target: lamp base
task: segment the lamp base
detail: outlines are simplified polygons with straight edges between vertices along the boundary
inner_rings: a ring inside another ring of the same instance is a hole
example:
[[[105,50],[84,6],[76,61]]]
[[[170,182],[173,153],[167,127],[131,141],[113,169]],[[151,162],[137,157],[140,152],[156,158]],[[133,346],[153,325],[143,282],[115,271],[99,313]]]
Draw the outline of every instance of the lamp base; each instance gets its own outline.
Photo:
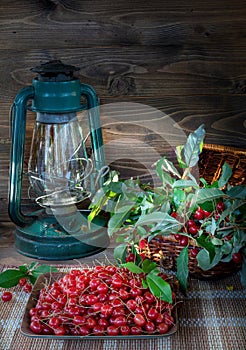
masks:
[[[105,226],[106,222],[106,218],[100,218],[89,226],[86,217],[86,212],[84,215],[86,225],[82,225],[78,231],[68,233],[62,229],[62,228],[55,218],[51,216],[40,217],[30,225],[24,227],[17,227],[15,233],[15,242],[16,250],[23,255],[33,258],[43,260],[64,260],[77,259],[96,254],[106,249],[109,244],[109,238],[107,234],[107,230]]]

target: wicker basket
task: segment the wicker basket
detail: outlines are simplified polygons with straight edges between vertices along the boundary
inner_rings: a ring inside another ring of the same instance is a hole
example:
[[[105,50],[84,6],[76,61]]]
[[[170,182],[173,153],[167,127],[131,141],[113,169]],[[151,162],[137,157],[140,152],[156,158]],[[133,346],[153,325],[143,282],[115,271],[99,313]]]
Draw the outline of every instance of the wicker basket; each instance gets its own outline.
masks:
[[[231,166],[232,170],[232,176],[229,182],[232,185],[239,185],[246,184],[246,150],[242,149],[225,146],[209,144],[205,144],[203,147],[203,151],[200,155],[199,165],[199,169],[200,177],[205,178],[208,183],[212,183],[218,179],[221,173],[222,167],[225,162],[226,162]]]
[[[222,167],[225,161],[231,166],[233,174],[229,182],[232,185],[241,185],[246,183],[246,150],[239,149],[217,145],[205,144],[201,154],[199,163],[200,177],[205,178],[208,183],[212,183],[218,179],[221,173]],[[160,262],[165,269],[176,270],[176,260],[183,248],[175,238],[173,234],[168,236],[158,236],[151,240],[149,243],[145,253],[149,258]],[[232,261],[227,263],[221,262],[211,269],[206,271],[204,271],[198,267],[196,258],[191,256],[190,251],[195,247],[200,248],[196,246],[196,241],[189,239],[189,272],[191,276],[200,279],[216,279],[226,277],[237,271],[241,268],[241,264],[236,264]]]

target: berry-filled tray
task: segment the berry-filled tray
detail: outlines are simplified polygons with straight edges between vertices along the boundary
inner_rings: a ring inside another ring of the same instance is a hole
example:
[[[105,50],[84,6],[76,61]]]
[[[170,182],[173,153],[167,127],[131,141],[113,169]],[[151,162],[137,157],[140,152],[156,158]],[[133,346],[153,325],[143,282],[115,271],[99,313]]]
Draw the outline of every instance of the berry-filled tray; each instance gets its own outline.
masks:
[[[132,286],[120,288],[120,281],[125,278],[123,272],[117,280],[118,268],[114,273],[112,265],[111,274],[113,281],[107,278],[107,270],[98,271],[95,275],[88,269],[73,270],[74,272],[66,273],[60,272],[43,274],[37,279],[27,303],[21,326],[21,333],[28,337],[54,339],[84,339],[88,340],[103,339],[136,339],[166,337],[174,334],[177,330],[178,321],[177,308],[159,301],[145,290],[139,292],[137,287]]]

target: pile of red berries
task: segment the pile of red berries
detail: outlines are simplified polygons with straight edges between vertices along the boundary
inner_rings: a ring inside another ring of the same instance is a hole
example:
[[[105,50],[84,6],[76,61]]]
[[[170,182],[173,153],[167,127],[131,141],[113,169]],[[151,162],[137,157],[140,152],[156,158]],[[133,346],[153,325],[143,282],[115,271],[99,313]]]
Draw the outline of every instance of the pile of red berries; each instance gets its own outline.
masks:
[[[93,268],[79,269],[75,269],[48,285],[41,289],[37,303],[29,312],[30,320],[30,327],[31,331],[37,334],[50,335],[102,336],[118,336],[150,334],[166,334],[173,326],[175,321],[172,315],[173,305],[157,298],[151,293],[149,289],[142,286],[142,278],[141,274],[134,274],[125,268],[113,266],[96,266]],[[175,295],[173,292],[173,300]]]

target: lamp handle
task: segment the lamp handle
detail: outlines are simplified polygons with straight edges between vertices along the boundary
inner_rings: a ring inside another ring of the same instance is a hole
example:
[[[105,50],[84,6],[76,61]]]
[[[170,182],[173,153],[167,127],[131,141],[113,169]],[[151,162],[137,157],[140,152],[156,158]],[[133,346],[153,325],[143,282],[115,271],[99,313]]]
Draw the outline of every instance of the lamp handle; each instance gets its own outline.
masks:
[[[81,95],[85,97],[87,101],[88,109],[88,114],[90,131],[91,143],[95,161],[95,167],[98,172],[105,166],[105,157],[103,147],[103,141],[102,132],[99,113],[99,107],[98,98],[94,89],[90,85],[81,83]]]
[[[10,165],[9,195],[9,215],[11,219],[15,224],[19,226],[23,226],[33,221],[33,217],[29,216],[23,214],[21,210],[21,201],[22,179],[23,170],[24,152],[25,139],[26,125],[26,116],[27,104],[30,99],[34,97],[34,88],[31,86],[27,86],[18,92],[16,96],[12,107],[13,109],[13,113],[10,128],[11,128],[12,142]]]

